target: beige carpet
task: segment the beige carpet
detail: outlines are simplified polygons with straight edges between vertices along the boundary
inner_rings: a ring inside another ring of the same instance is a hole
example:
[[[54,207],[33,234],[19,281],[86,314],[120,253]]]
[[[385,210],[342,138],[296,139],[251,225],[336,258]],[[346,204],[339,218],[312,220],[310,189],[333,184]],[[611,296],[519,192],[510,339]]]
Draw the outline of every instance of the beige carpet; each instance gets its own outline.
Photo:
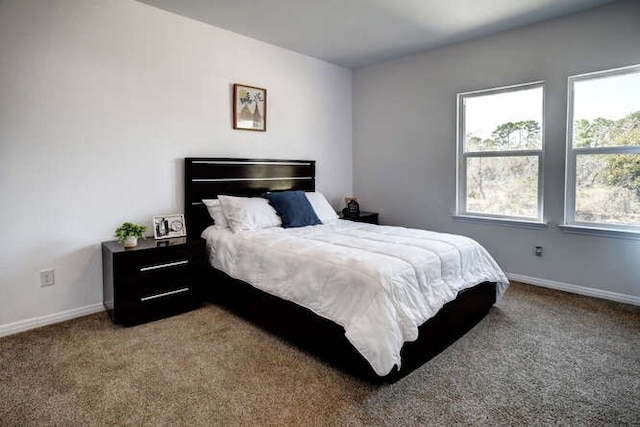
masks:
[[[484,321],[444,352],[396,384],[375,386],[349,376],[214,305],[171,318],[131,328],[117,327],[102,313],[0,339],[0,426],[83,425],[446,425],[457,424],[474,425],[555,424],[586,425],[640,425],[640,308],[518,284],[514,284]]]

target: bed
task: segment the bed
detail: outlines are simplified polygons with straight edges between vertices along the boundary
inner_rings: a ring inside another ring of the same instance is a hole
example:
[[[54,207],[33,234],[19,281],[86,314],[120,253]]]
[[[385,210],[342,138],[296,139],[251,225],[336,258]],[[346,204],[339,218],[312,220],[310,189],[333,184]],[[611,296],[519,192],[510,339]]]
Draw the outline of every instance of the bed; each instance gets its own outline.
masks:
[[[205,237],[209,246],[211,263],[204,291],[212,302],[223,305],[260,326],[288,340],[352,374],[377,382],[397,380],[433,357],[465,333],[483,318],[509,283],[491,257],[476,243],[462,236],[446,235],[423,230],[412,230],[338,220],[313,226],[290,229],[275,227],[233,233],[228,229],[217,231],[203,201],[217,199],[219,195],[253,197],[269,192],[289,190],[315,191],[315,162],[306,160],[267,160],[216,158],[186,158],[185,163],[185,216],[189,237]],[[416,303],[424,293],[440,294],[432,290],[444,288],[426,286],[430,276],[446,276],[445,271],[461,268],[459,259],[480,258],[479,266],[464,271],[465,280],[457,279],[447,298],[437,303]],[[433,252],[440,264],[436,272],[415,255]],[[313,299],[326,288],[333,288],[336,293],[331,304],[321,303]],[[304,271],[292,285],[287,278],[279,279],[278,270]],[[233,264],[238,258],[260,267],[247,273]],[[415,284],[402,278],[407,269],[411,275],[425,277]],[[414,264],[425,264],[425,274],[419,274]],[[449,248],[448,252],[438,253],[440,247]],[[479,277],[491,277],[492,281],[481,281]],[[402,282],[402,287],[388,284]],[[385,276],[378,281],[377,274]],[[364,303],[368,309],[359,309]]]

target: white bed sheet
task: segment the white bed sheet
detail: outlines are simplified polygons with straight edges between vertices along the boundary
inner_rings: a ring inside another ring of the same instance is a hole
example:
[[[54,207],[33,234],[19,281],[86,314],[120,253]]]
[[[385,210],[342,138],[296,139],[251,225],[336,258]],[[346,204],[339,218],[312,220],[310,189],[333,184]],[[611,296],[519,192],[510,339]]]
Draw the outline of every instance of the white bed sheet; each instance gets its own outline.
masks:
[[[437,313],[444,304],[455,299],[459,291],[486,281],[497,282],[497,298],[503,294],[509,284],[506,276],[488,252],[474,240],[463,236],[407,228],[375,225],[339,220],[327,224],[288,229],[278,227],[232,233],[230,229],[207,228],[201,235],[208,241],[210,261],[213,267],[269,293],[294,302],[343,326],[347,338],[366,359],[378,375],[387,375],[396,364],[400,368],[400,351],[404,342],[416,340],[419,326]]]

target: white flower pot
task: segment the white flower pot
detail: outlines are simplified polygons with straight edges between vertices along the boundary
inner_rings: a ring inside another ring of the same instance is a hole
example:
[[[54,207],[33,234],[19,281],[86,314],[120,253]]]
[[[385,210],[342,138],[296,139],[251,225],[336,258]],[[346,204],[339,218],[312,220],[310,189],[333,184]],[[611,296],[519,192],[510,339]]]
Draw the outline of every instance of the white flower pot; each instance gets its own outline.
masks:
[[[137,246],[137,242],[138,238],[134,236],[127,236],[124,241],[124,247],[127,248],[131,248]]]

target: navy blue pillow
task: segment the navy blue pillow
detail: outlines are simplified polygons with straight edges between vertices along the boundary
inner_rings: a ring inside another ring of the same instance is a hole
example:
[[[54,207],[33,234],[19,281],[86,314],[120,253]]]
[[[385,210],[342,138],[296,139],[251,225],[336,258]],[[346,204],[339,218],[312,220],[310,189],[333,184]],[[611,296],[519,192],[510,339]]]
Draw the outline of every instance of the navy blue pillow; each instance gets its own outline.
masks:
[[[276,211],[281,218],[283,228],[290,228],[321,224],[320,221],[303,191],[284,191],[280,192],[263,193],[262,197],[266,198]]]

